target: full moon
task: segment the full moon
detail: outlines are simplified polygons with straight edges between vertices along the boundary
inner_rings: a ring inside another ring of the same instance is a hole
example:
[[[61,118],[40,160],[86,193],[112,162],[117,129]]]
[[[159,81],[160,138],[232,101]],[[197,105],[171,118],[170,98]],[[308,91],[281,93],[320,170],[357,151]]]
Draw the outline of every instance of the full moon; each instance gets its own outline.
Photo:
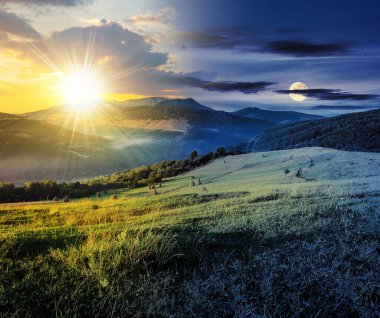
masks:
[[[308,88],[306,84],[302,82],[296,82],[292,84],[289,89],[290,91],[295,90],[301,90],[306,92],[301,94],[299,93],[290,93],[289,95],[292,100],[299,102],[304,101],[307,97],[307,92]]]

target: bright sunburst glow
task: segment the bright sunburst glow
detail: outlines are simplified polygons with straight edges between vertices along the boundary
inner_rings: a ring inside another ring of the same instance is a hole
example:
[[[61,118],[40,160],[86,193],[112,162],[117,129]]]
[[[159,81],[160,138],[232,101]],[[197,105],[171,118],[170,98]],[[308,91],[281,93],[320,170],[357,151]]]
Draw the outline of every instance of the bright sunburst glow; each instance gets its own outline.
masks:
[[[104,93],[102,85],[100,81],[96,78],[96,74],[89,72],[76,72],[63,77],[62,82],[60,86],[60,90],[63,97],[65,101],[69,106],[74,107],[78,109],[87,109],[92,108],[101,97]]]

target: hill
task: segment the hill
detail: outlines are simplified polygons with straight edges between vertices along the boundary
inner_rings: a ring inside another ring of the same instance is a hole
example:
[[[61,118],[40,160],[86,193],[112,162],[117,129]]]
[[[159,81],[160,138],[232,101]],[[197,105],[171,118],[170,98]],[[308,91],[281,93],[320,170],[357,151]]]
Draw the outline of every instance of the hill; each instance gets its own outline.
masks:
[[[46,178],[65,180],[98,175],[106,170],[110,172],[119,167],[124,160],[116,150],[109,151],[109,141],[98,136],[87,135],[44,122],[20,117],[0,119],[0,158],[1,162],[0,173],[0,181],[10,181],[20,185],[26,181],[38,180]],[[111,161],[109,157],[110,153],[115,156]]]
[[[248,107],[231,113],[234,115],[244,117],[264,120],[273,122],[279,124],[284,124],[302,121],[321,119],[325,117],[322,116],[309,114],[292,111],[277,111],[263,110],[256,107],[252,108],[253,107]]]
[[[5,119],[14,118],[12,119],[16,118],[20,118],[20,116],[6,113],[1,113],[0,111],[0,119]]]
[[[245,149],[253,151],[288,149],[312,146],[317,146],[354,151],[363,151],[380,152],[380,110],[372,110],[370,111],[346,114],[331,118],[291,124],[270,128],[256,140],[250,144],[245,144]]]
[[[81,317],[103,317],[111,315],[121,317],[317,317],[379,317],[378,290],[378,270],[380,174],[380,153],[347,152],[320,148],[302,148],[221,158],[194,171],[164,181],[155,194],[148,187],[104,193],[100,196],[72,202],[45,202],[0,205],[0,285],[7,288],[0,288],[0,311],[7,316],[36,317],[64,314]],[[196,185],[188,185],[192,179]]]

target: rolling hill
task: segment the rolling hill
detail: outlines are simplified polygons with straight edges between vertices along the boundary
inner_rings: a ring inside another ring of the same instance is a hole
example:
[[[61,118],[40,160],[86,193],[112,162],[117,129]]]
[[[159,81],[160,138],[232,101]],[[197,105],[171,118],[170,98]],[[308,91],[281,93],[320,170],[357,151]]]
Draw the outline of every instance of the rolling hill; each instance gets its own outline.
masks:
[[[231,113],[235,115],[242,117],[258,119],[269,121],[279,124],[284,124],[302,121],[315,120],[325,118],[322,116],[309,114],[292,111],[279,111],[263,110],[259,108],[255,107],[248,107]]]
[[[60,316],[64,314],[74,317],[116,317],[378,317],[380,308],[378,303],[379,233],[380,223],[378,206],[380,195],[380,154],[342,151],[319,148],[300,149],[246,154],[218,159],[189,173],[165,180],[155,196],[147,187],[130,190],[124,189],[103,193],[99,196],[68,202],[39,202],[0,205],[0,284],[0,308],[5,316],[30,317]],[[202,185],[188,186],[191,176],[202,181]],[[300,168],[309,181],[297,176]]]
[[[221,146],[247,151],[286,149],[308,146],[320,146],[347,150],[380,151],[379,140],[379,109],[369,112],[344,115],[333,118],[300,122],[280,126],[276,121],[291,120],[292,112],[254,111],[267,118],[272,115],[271,121],[253,118],[248,118],[225,112],[205,108],[192,99],[178,100],[162,100],[158,98],[151,98],[141,103],[151,102],[151,106],[127,106],[104,103],[89,113],[76,111],[64,106],[59,106],[27,114],[24,119],[14,115],[2,114],[0,134],[2,145],[3,164],[0,170],[0,180],[22,183],[27,180],[37,180],[47,178],[56,178],[60,180],[71,180],[72,178],[89,177],[165,160],[172,160],[188,157],[192,150],[196,150],[200,153],[207,153]],[[297,115],[299,120],[303,115]]]
[[[245,144],[247,150],[255,151],[264,150],[271,150],[288,149],[315,146],[354,151],[359,151],[380,152],[380,109],[364,112],[352,113],[326,119],[291,124],[270,128],[256,140],[249,144]]]

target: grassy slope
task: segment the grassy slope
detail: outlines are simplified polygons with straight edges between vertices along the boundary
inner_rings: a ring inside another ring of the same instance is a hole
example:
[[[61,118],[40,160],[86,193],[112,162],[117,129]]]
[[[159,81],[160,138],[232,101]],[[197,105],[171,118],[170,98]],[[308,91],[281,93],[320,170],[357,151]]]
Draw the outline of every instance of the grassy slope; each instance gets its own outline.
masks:
[[[142,316],[251,317],[257,314],[264,317],[297,316],[375,316],[379,314],[378,268],[380,182],[380,153],[352,153],[319,148],[300,149],[243,155],[221,159],[190,173],[164,182],[158,196],[149,196],[148,189],[118,190],[119,200],[109,200],[110,192],[102,197],[66,203],[48,203],[0,205],[0,313],[13,313],[17,316],[50,316],[52,311],[59,316]],[[202,186],[189,187],[189,175],[201,178]],[[294,176],[299,168],[303,168],[304,176],[315,181],[305,181]],[[286,176],[283,172],[287,167],[290,171]]]

